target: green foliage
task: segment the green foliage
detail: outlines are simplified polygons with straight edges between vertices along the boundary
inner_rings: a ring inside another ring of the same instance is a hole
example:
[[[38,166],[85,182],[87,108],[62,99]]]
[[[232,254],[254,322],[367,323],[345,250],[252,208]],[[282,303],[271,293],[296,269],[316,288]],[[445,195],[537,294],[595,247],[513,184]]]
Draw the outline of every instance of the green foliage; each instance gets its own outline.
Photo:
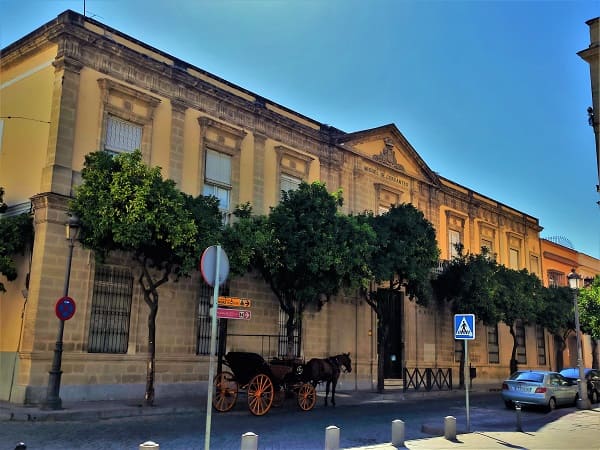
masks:
[[[349,282],[350,276],[349,271],[358,265],[356,259],[366,248],[353,247],[370,240],[369,229],[352,219],[338,214],[337,209],[344,203],[340,194],[330,194],[323,183],[317,182],[310,184],[302,183],[297,190],[284,192],[281,202],[273,208],[266,219],[264,236],[268,238],[256,259],[261,273],[278,297],[284,310],[289,313],[295,309],[301,313],[308,304],[319,304],[322,298],[327,298],[338,293],[344,282]]]
[[[0,214],[5,212],[8,206],[7,204],[3,202],[3,197],[5,192],[3,188],[1,186],[0,188]]]
[[[479,254],[462,255],[459,251],[459,257],[452,260],[432,282],[436,300],[450,302],[452,314],[471,313],[475,314],[476,318],[487,325],[495,325],[500,319],[501,306],[499,302],[499,293],[501,289],[497,275],[499,268],[498,264],[488,256],[487,250]]]
[[[0,274],[4,275],[8,281],[14,281],[17,277],[17,268],[14,260],[14,256],[25,251],[27,245],[33,241],[33,232],[34,234],[32,219],[28,214],[21,214],[13,217],[0,218]],[[0,292],[7,292],[4,284],[0,281]],[[0,194],[0,205],[2,202],[2,198]]]
[[[221,227],[221,219],[216,198],[194,197],[179,192],[173,180],[163,180],[160,167],[146,167],[138,150],[132,153],[123,153],[113,157],[104,151],[87,154],[82,172],[83,184],[77,188],[75,197],[70,203],[70,211],[80,218],[81,226],[79,239],[85,247],[93,250],[98,258],[102,259],[112,251],[118,250],[131,253],[139,263],[141,274],[138,280],[149,309],[148,324],[148,348],[147,377],[145,399],[147,405],[152,405],[154,398],[154,373],[156,317],[159,303],[158,287],[167,282],[171,273],[178,277],[188,274],[197,267],[202,252],[207,247],[217,242]]]
[[[248,204],[238,206],[234,214],[237,220],[223,231],[223,245],[230,258],[231,273],[242,274],[254,268],[260,273],[278,299],[281,307],[288,317],[286,328],[291,346],[293,331],[299,327],[305,308],[309,305],[320,306],[343,288],[353,289],[364,284],[371,276],[368,265],[375,236],[365,216],[346,216],[338,213],[338,208],[344,203],[340,192],[330,194],[323,183],[317,182],[309,184],[303,182],[297,190],[284,192],[280,203],[272,208],[268,216],[252,216],[252,207]]]
[[[230,265],[230,270],[231,274],[241,276],[258,266],[263,249],[268,246],[271,239],[266,226],[266,216],[252,216],[252,209],[251,204],[247,203],[237,207],[233,214],[237,218],[234,222],[224,228],[221,241],[224,249],[228,256]]]
[[[81,221],[80,240],[84,246],[93,250],[101,259],[114,250],[131,252],[146,264],[156,268],[185,275],[195,268],[203,249],[215,241],[220,224],[216,200],[202,197],[193,198],[180,192],[172,180],[163,180],[159,166],[151,168],[143,163],[140,151],[128,154],[121,154],[114,157],[103,151],[87,154],[82,172],[83,184],[76,189],[76,195],[70,204],[70,209]]]
[[[574,330],[573,291],[567,287],[550,287],[542,289],[543,293],[542,300],[538,305],[536,309],[536,323],[544,327],[551,333],[564,339],[569,330]]]
[[[499,302],[503,305],[501,313],[501,320],[511,328],[517,320],[521,320],[527,323],[535,323],[537,318],[537,312],[539,307],[543,304],[544,298],[541,281],[538,277],[524,269],[519,271],[509,269],[503,266],[499,266],[498,274],[500,286],[499,295]]]
[[[391,207],[387,213],[377,216],[371,216],[370,223],[377,236],[377,246],[372,256],[370,264],[376,283],[390,281],[390,288],[398,290],[404,285],[410,299],[416,298],[419,304],[426,305],[431,297],[431,288],[430,279],[432,269],[437,266],[439,255],[433,224],[426,220],[422,212],[409,203]]]
[[[600,339],[600,275],[597,275],[590,286],[580,289],[579,292],[578,302],[580,314],[580,325],[583,332],[590,335],[594,339]]]

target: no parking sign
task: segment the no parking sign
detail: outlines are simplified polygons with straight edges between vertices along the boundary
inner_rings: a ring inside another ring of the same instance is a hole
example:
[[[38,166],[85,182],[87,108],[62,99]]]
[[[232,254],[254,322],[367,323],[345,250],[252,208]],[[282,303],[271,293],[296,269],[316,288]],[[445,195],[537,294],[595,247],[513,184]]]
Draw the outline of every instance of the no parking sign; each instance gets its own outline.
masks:
[[[74,300],[71,297],[65,296],[59,299],[56,304],[55,309],[56,316],[63,321],[68,320],[73,317],[74,313],[75,313],[76,307]]]

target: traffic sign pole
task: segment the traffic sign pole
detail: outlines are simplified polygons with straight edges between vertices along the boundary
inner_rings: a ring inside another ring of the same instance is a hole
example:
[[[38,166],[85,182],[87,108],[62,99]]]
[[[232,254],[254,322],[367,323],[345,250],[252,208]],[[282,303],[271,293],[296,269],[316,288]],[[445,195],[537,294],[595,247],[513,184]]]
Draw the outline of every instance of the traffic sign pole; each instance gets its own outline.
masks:
[[[469,392],[469,381],[470,377],[469,368],[469,359],[468,344],[468,340],[464,340],[465,355],[464,376],[465,384],[466,400],[465,398],[466,406],[466,427],[467,433],[470,433],[470,415]]]
[[[463,340],[464,344],[464,361],[465,361],[463,373],[465,384],[465,393],[467,432],[470,432],[470,416],[469,393],[470,370],[468,346],[468,340],[475,340],[475,314],[454,314],[454,320],[455,340]]]
[[[205,431],[205,450],[210,450],[210,438],[212,411],[213,383],[215,366],[214,368],[214,357],[216,350],[217,313],[219,288],[220,262],[221,246],[217,245],[215,269],[215,275],[213,296],[211,312],[211,337],[209,361],[208,391],[207,402],[206,428]]]

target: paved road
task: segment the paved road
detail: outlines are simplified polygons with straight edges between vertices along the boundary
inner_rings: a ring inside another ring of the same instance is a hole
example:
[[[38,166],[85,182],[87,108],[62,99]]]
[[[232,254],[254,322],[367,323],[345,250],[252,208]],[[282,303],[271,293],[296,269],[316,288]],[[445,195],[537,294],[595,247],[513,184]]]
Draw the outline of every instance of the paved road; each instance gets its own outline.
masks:
[[[325,407],[319,403],[311,412],[300,412],[291,398],[282,406],[271,410],[266,416],[256,417],[251,415],[240,399],[233,412],[212,415],[211,448],[221,450],[240,449],[241,434],[251,431],[259,435],[259,449],[264,450],[313,450],[323,448],[326,427],[333,424],[341,428],[341,448],[368,446],[391,441],[391,420],[400,419],[406,423],[406,440],[431,436],[420,431],[423,423],[442,429],[444,416],[455,415],[460,430],[465,428],[464,398],[460,397],[394,401],[381,399],[360,404],[344,404],[344,394],[339,393],[337,408]],[[151,416],[89,421],[51,422],[0,422],[0,449],[13,449],[16,442],[24,441],[29,449],[60,450],[137,449],[140,443],[151,440],[160,444],[163,450],[204,449],[205,414],[198,412],[165,416]],[[471,424],[477,424],[478,431],[511,430],[515,428],[515,412],[506,410],[497,393],[480,393],[471,396]],[[538,411],[523,411],[523,422],[529,427],[537,428],[549,420],[551,415]],[[574,408],[562,408],[556,414],[566,414]]]

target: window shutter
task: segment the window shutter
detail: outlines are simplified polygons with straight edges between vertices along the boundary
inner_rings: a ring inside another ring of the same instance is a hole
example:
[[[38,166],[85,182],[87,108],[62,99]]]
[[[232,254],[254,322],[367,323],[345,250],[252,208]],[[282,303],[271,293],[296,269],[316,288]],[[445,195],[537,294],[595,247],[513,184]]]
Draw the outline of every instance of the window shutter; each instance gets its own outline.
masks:
[[[119,119],[113,116],[109,116],[107,123],[105,149],[114,152],[130,152],[141,148],[142,127],[138,125]]]
[[[206,157],[205,179],[209,182],[214,182],[228,186],[231,186],[231,156],[211,150],[207,150]]]

